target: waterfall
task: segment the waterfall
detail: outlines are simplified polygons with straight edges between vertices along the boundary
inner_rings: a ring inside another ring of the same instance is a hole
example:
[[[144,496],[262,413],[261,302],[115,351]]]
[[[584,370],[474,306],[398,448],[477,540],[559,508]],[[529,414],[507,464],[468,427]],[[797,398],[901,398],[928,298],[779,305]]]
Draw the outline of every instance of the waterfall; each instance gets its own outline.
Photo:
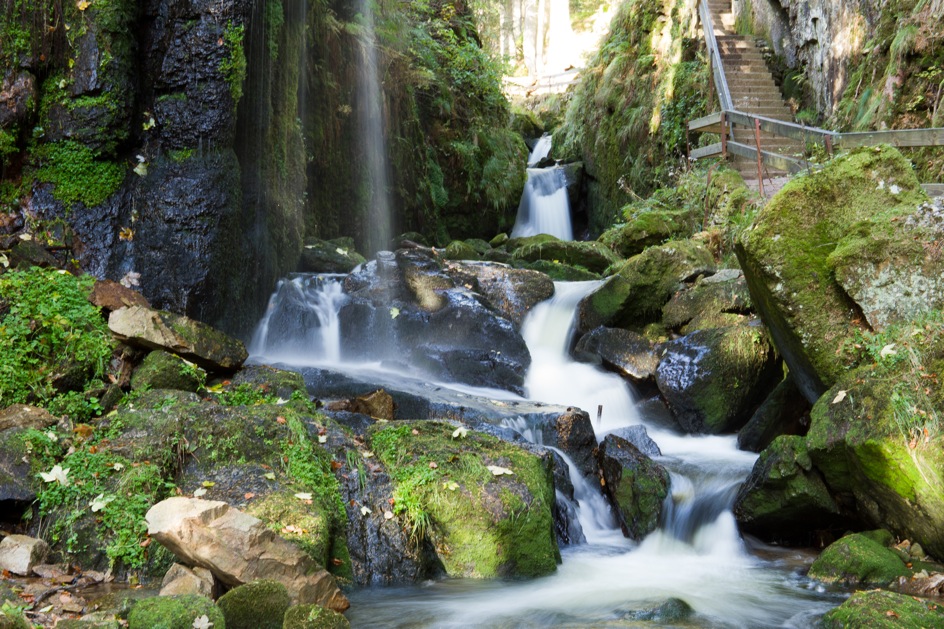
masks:
[[[527,181],[520,202],[515,224],[512,231],[511,237],[523,237],[541,234],[548,234],[566,241],[573,240],[570,212],[570,206],[566,188],[567,182],[564,170],[557,166],[541,169],[527,168]]]
[[[293,277],[281,280],[269,301],[265,315],[256,330],[249,347],[250,354],[265,362],[283,362],[291,364],[323,364],[338,365],[341,361],[339,310],[346,300],[341,282],[341,276],[300,274]]]
[[[378,62],[378,49],[374,27],[373,0],[358,0],[364,34],[362,41],[362,56],[358,76],[358,95],[360,103],[357,109],[360,129],[360,139],[366,160],[366,175],[365,188],[368,192],[366,235],[368,254],[389,248],[393,235],[393,231],[389,184],[389,167],[387,158],[383,93],[381,89],[380,68]]]
[[[589,413],[594,420],[596,430],[600,433],[640,422],[631,391],[625,381],[618,375],[601,371],[597,367],[574,361],[569,354],[572,331],[578,302],[598,286],[599,282],[555,282],[555,296],[533,308],[523,323],[522,333],[532,355],[532,365],[526,377],[525,386],[529,398],[545,402],[577,406]],[[597,409],[602,406],[602,413],[597,424]]]
[[[520,201],[515,224],[512,231],[512,237],[523,237],[541,234],[550,234],[562,240],[573,240],[569,200],[567,192],[567,179],[565,170],[557,165],[546,168],[530,168],[549,155],[552,139],[548,134],[538,140],[528,160],[527,181]]]

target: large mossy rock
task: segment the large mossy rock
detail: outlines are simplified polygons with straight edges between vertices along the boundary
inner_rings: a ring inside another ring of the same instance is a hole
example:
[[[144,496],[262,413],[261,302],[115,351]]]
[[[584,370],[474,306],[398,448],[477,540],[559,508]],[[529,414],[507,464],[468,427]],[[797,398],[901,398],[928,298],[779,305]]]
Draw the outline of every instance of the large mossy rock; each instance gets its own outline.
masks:
[[[741,271],[736,269],[723,269],[712,275],[700,278],[692,285],[676,293],[663,309],[662,323],[668,328],[686,334],[698,330],[735,325],[746,320],[746,316],[752,313],[750,297],[745,280]]]
[[[602,243],[594,241],[563,241],[556,239],[551,239],[541,242],[524,244],[513,250],[514,259],[530,262],[543,261],[555,261],[567,265],[581,267],[595,273],[602,273],[607,269],[621,260],[619,256]]]
[[[730,327],[702,330],[664,344],[662,357],[656,372],[656,382],[680,426],[688,432],[715,434],[737,430],[746,423],[757,407],[775,387],[782,374],[779,358],[761,325],[739,325]]]
[[[170,389],[195,392],[202,386],[203,382],[196,369],[188,365],[181,357],[162,350],[157,350],[149,353],[135,370],[131,379],[132,390]]]
[[[822,620],[822,629],[849,629],[863,627],[871,629],[919,629],[944,626],[944,608],[939,601],[914,597],[883,590],[872,590],[855,593],[840,606],[826,613]]]
[[[734,513],[743,531],[769,539],[792,542],[810,543],[809,536],[816,530],[834,529],[844,523],[839,506],[830,494],[818,470],[814,469],[803,437],[783,436],[774,440],[772,444],[762,452],[750,475],[740,489],[735,504]]]
[[[610,328],[601,326],[580,337],[574,349],[574,355],[576,359],[584,362],[601,363],[636,382],[651,381],[654,377],[659,361],[659,355],[653,343],[641,335],[631,331],[618,328]]]
[[[759,452],[768,446],[779,435],[804,435],[809,427],[809,416],[810,404],[795,385],[792,377],[789,373],[767,397],[748,422],[738,433],[738,447],[743,450]]]
[[[845,349],[859,329],[882,329],[892,322],[907,320],[918,313],[944,305],[944,259],[925,246],[941,239],[944,225],[933,218],[933,211],[918,207],[926,199],[908,162],[890,146],[858,149],[827,164],[821,171],[792,179],[758,215],[752,228],[745,231],[736,250],[755,304],[803,393],[812,403],[857,361]]]
[[[232,372],[239,368],[249,355],[243,343],[210,326],[190,318],[164,311],[153,310],[137,306],[115,310],[109,315],[108,326],[115,337],[127,343],[149,349],[158,349],[170,352],[192,361],[210,371]]]
[[[412,529],[417,539],[431,543],[448,575],[478,578],[506,577],[534,577],[552,573],[560,559],[552,513],[554,503],[553,460],[548,452],[536,453],[479,432],[465,431],[450,424],[426,421],[379,425],[368,433],[370,445],[391,476],[394,486],[393,506],[386,506],[399,525]]]
[[[640,540],[658,527],[665,499],[668,494],[670,482],[669,475],[665,468],[653,461],[626,439],[610,434],[605,437],[598,450],[598,461],[605,485],[605,490],[611,502],[615,506],[619,522],[624,535],[635,540]]]
[[[925,349],[923,368],[917,378],[911,377],[911,358],[892,366],[875,365],[861,368],[846,376],[813,407],[807,442],[811,458],[831,490],[853,505],[864,523],[889,529],[895,534],[918,542],[934,556],[944,556],[944,451],[936,425],[928,422],[923,412],[933,418],[944,410],[944,393],[938,383],[928,388],[925,383],[944,372],[944,335],[939,330],[937,341]]]
[[[300,271],[318,273],[347,273],[367,260],[355,250],[353,239],[347,238],[340,238],[329,241],[314,239],[307,240],[301,252]]]
[[[846,585],[856,585],[885,587],[900,577],[911,575],[902,560],[894,551],[878,542],[869,535],[857,533],[848,535],[828,546],[812,564],[809,571],[810,577],[821,581]]]
[[[277,581],[263,579],[241,585],[231,590],[218,599],[217,604],[223,614],[228,629],[282,629],[284,615],[292,604],[291,596],[285,586]]]
[[[663,307],[682,282],[695,278],[699,275],[709,275],[715,272],[715,263],[712,254],[703,243],[693,240],[681,240],[650,248],[622,264],[616,274],[607,279],[604,284],[581,301],[578,311],[578,328],[585,332],[601,326],[640,329],[646,325],[660,320]]]

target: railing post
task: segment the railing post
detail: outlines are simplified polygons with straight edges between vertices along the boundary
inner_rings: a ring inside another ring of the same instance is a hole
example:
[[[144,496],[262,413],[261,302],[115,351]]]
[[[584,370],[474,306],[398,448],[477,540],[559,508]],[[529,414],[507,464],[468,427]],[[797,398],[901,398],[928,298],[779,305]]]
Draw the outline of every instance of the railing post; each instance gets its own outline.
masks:
[[[829,158],[833,158],[833,144],[831,135],[827,134],[825,137],[825,147]]]
[[[720,119],[721,133],[721,141],[722,155],[723,159],[727,160],[727,129],[726,112],[722,110]]]
[[[755,125],[754,131],[757,156],[757,166],[759,191],[762,197],[767,198],[764,192],[763,175],[763,159],[761,150],[760,131],[760,120],[754,119]]]

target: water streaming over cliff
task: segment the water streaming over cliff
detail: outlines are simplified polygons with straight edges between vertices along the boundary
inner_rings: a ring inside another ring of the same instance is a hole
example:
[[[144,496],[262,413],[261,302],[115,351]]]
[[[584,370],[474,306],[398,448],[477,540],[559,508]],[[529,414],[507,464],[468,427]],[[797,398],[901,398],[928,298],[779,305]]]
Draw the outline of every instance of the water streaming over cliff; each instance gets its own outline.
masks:
[[[378,60],[378,44],[376,38],[372,0],[359,0],[358,6],[364,32],[361,51],[362,57],[358,70],[358,108],[360,140],[367,161],[366,168],[368,180],[363,183],[368,193],[367,251],[371,253],[389,248],[392,237],[392,221],[385,125],[384,104]]]
[[[546,135],[538,140],[528,160],[527,179],[512,232],[512,237],[523,237],[541,234],[550,234],[562,240],[573,240],[570,212],[570,206],[567,190],[568,183],[565,170],[557,165],[544,168],[531,168],[547,156],[551,148],[551,136]]]

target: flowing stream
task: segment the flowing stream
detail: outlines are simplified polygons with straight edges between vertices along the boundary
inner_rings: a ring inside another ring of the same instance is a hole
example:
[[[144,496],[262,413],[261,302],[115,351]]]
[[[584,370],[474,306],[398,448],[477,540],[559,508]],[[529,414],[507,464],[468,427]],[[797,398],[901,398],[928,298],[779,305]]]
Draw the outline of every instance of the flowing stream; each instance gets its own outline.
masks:
[[[618,376],[572,360],[569,355],[571,329],[577,303],[597,284],[593,282],[556,283],[556,296],[534,308],[523,324],[523,334],[534,359],[525,383],[529,399],[580,406],[595,418],[598,405],[604,407],[594,425],[598,441],[608,432],[642,423],[663,453],[656,459],[671,472],[671,490],[661,527],[638,544],[623,537],[593,479],[580,478],[572,467],[576,503],[572,508],[587,541],[562,549],[563,563],[554,575],[525,582],[450,579],[410,587],[360,590],[351,594],[352,607],[347,615],[353,627],[593,627],[626,626],[643,611],[673,598],[684,600],[696,614],[683,625],[702,627],[808,627],[837,602],[801,576],[810,558],[802,552],[755,545],[750,549],[739,535],[730,509],[738,486],[749,472],[757,455],[738,451],[734,436],[684,436],[640,414],[629,386]],[[337,308],[345,301],[337,279],[299,276],[283,280],[253,342],[253,354],[267,362],[284,361],[294,365],[339,364]],[[282,335],[280,329],[308,330],[302,338]],[[532,433],[523,422],[512,426],[529,439]]]

